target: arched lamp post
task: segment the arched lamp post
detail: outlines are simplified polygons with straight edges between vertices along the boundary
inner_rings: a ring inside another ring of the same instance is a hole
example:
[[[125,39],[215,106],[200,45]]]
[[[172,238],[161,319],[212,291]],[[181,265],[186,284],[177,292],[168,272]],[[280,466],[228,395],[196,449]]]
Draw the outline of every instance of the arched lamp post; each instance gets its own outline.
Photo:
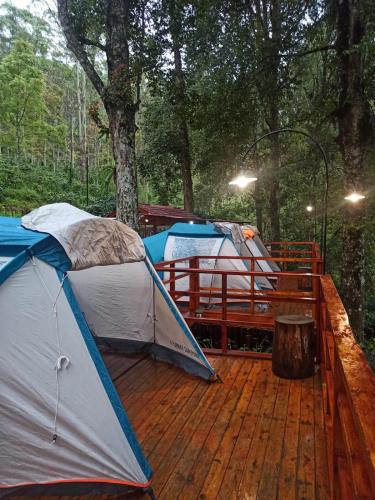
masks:
[[[265,138],[273,135],[286,132],[287,133],[296,133],[304,136],[310,139],[313,144],[318,148],[323,158],[325,169],[325,181],[323,203],[322,243],[322,248],[324,272],[325,272],[327,244],[328,209],[329,170],[327,157],[323,148],[319,142],[311,135],[305,131],[288,127],[284,128],[278,129],[269,132],[256,139],[248,148],[241,159],[244,160],[247,156],[258,143]],[[250,177],[243,175],[240,175],[230,183],[238,186],[241,188],[245,188],[248,184],[257,180],[257,177]],[[365,198],[364,194],[353,192],[345,197],[345,200],[349,201],[354,204],[357,203]],[[306,207],[307,212],[312,212],[314,208],[310,205]]]
[[[325,180],[323,202],[322,242],[323,265],[325,268],[326,252],[327,228],[328,216],[328,200],[329,178],[329,170],[327,157],[323,148],[315,138],[305,131],[288,127],[288,128],[277,129],[269,132],[256,139],[246,150],[242,158],[243,161],[259,142],[265,138],[276,134],[285,133],[296,133],[304,136],[310,139],[313,144],[318,148],[323,158],[325,169]],[[312,211],[312,207],[308,205],[307,210]],[[231,182],[236,184],[242,186],[237,182]],[[237,179],[241,179],[240,175]],[[255,180],[257,178],[250,178]]]

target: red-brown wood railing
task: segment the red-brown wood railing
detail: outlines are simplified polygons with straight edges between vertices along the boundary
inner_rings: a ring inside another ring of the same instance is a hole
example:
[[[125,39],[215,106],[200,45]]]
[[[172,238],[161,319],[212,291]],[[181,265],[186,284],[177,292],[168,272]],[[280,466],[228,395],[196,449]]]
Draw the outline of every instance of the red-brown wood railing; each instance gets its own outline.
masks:
[[[261,328],[272,330],[274,326],[274,310],[287,307],[302,308],[313,316],[317,326],[320,320],[319,295],[320,291],[319,280],[322,264],[322,259],[314,257],[280,257],[276,258],[264,257],[194,256],[161,263],[155,266],[157,270],[168,274],[164,276],[164,283],[169,289],[170,295],[178,305],[189,325],[199,324],[212,324],[221,326],[221,353],[228,353],[228,327],[236,327]],[[309,264],[311,272],[264,272],[255,270],[256,263],[262,260],[270,260],[288,265]],[[249,271],[205,268],[200,267],[201,260],[211,260],[215,262],[222,260],[235,260],[248,261]],[[200,280],[203,275],[220,276],[219,286],[203,287]],[[231,277],[245,278],[249,284],[249,288],[229,288]],[[256,289],[256,278],[265,278],[274,284],[276,289]],[[309,291],[298,289],[303,280],[310,282],[311,286]],[[295,284],[283,291],[280,286],[286,279]],[[178,290],[178,281],[188,277],[188,285]],[[207,310],[207,303],[215,305],[215,310]],[[259,310],[264,306],[268,307],[266,311]],[[246,355],[255,355],[249,351]],[[244,351],[238,351],[242,356]],[[273,305],[273,310],[268,306]],[[258,353],[254,354],[259,357]]]
[[[304,257],[309,256],[312,258],[320,258],[321,256],[320,248],[319,244],[313,241],[302,241],[298,242],[282,241],[274,241],[270,242],[265,242],[266,247],[268,248],[272,257]],[[286,268],[283,262],[281,266],[284,271]]]
[[[326,418],[326,430],[330,481],[332,497],[336,499],[375,499],[375,378],[362,350],[356,341],[348,321],[348,317],[332,279],[328,274],[320,278],[321,294],[321,323],[323,392]]]
[[[294,241],[293,242],[287,241],[273,241],[269,242],[264,242],[265,246],[269,249],[271,256],[276,256],[276,257],[281,255],[286,256],[295,254],[304,255],[311,255],[311,257],[316,258],[321,257],[320,248],[319,244],[314,241],[302,241],[298,242]],[[297,249],[294,247],[300,247]]]

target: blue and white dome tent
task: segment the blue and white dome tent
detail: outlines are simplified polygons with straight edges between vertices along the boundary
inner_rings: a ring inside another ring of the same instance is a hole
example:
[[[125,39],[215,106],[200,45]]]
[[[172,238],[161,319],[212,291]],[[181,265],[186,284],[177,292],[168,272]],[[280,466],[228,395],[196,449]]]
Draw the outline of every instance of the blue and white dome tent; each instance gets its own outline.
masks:
[[[118,221],[95,217],[67,204],[53,204],[37,209],[22,219],[0,218],[0,338],[1,342],[0,361],[0,497],[11,495],[119,492],[135,487],[146,488],[150,483],[152,472],[143,454],[97,348],[94,339],[124,350],[151,352],[156,358],[176,364],[189,372],[209,380],[214,378],[215,374],[146,256],[143,244],[137,233]]]
[[[245,246],[245,238],[239,225],[226,223],[212,224],[195,224],[177,223],[170,228],[162,232],[144,239],[146,251],[151,261],[155,264],[166,261],[195,256],[206,256],[211,258],[200,260],[200,268],[215,269],[231,271],[250,271],[250,266],[246,260],[238,259],[233,259],[229,257],[249,257],[254,256]],[[228,289],[250,290],[250,276],[245,276],[228,274]],[[221,275],[200,274],[200,286],[210,288],[221,288]],[[260,290],[273,288],[267,277],[255,277],[255,289]],[[188,278],[176,280],[176,290],[188,290]],[[189,261],[179,262],[179,267],[186,267]],[[169,275],[165,272],[162,277],[168,279]],[[256,263],[255,270],[262,270]],[[228,258],[218,260],[219,256]],[[181,300],[187,299],[184,296]],[[247,251],[242,251],[245,247]]]

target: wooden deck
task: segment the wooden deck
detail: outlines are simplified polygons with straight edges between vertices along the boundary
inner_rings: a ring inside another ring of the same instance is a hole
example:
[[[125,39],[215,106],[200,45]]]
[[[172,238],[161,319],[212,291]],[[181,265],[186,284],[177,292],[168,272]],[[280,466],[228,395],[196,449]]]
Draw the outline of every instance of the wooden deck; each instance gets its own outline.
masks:
[[[280,379],[272,374],[270,361],[228,357],[210,357],[211,361],[223,380],[223,384],[209,384],[174,367],[149,359],[129,358],[119,354],[105,354],[104,358],[144,451],[154,471],[153,488],[158,499],[279,499],[329,499],[321,381],[319,372],[312,378],[297,382]],[[103,500],[121,498],[114,496],[85,496],[81,499]],[[132,498],[149,498],[144,494]]]

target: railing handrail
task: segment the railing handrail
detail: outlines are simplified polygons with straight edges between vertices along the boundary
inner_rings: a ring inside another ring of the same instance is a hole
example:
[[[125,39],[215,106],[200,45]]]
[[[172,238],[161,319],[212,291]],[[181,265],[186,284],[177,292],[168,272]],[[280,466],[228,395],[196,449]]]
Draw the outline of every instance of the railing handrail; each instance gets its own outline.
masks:
[[[318,245],[316,242],[312,241],[263,241],[264,245],[291,245],[289,246],[297,245],[314,246]]]
[[[375,428],[374,424],[375,412],[375,377],[361,348],[358,344],[351,329],[346,311],[336,288],[330,275],[325,275],[321,277],[322,296],[326,306],[327,316],[326,328],[330,329],[332,335],[335,352],[334,361],[334,366],[329,368],[333,373],[334,402],[340,414],[340,398],[344,395],[348,404],[349,411],[354,423],[355,436],[349,436],[355,441],[360,443],[360,449],[356,450],[359,456],[364,462],[373,495],[375,496]],[[336,415],[333,409],[334,418],[341,418]],[[353,479],[361,482],[360,477]],[[372,492],[368,492],[369,499]]]
[[[316,273],[288,272],[277,272],[271,271],[267,272],[261,271],[251,271],[219,269],[204,268],[170,267],[162,267],[159,263],[154,267],[158,271],[162,271],[172,273],[184,273],[193,274],[191,273],[200,274],[205,274],[228,275],[251,277],[251,276],[268,277],[268,278],[277,277],[292,278],[299,279],[305,277],[314,278],[318,278],[322,275]]]
[[[237,255],[233,256],[227,255],[215,256],[211,256],[200,255],[198,256],[194,256],[184,257],[177,259],[162,262],[155,264],[155,268],[160,268],[174,264],[189,261],[193,259],[216,260],[230,260],[255,261],[269,261],[276,262],[299,263],[322,263],[324,259],[316,257],[263,257],[265,256],[259,257],[241,256]]]

